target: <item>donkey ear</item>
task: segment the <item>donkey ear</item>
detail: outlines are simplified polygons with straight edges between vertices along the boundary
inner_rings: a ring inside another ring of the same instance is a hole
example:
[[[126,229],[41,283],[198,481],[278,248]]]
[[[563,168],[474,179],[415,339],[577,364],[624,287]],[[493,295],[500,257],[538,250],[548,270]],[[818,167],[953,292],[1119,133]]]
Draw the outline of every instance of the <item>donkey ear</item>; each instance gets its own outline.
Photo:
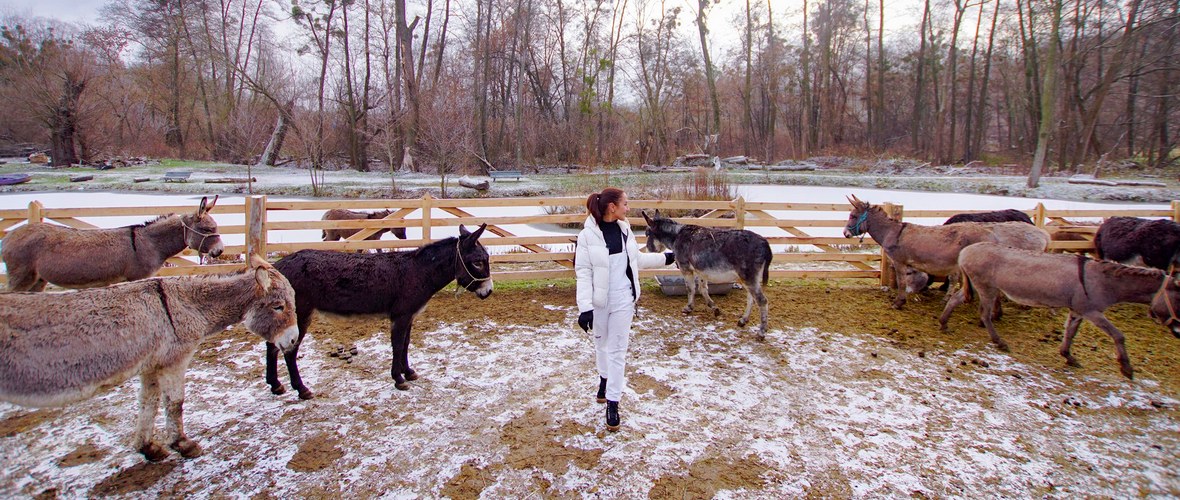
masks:
[[[473,242],[479,238],[485,230],[488,224],[484,223],[474,232],[470,233],[469,240]]]
[[[262,267],[257,267],[254,271],[256,281],[262,290],[269,290],[272,282],[269,269]]]
[[[459,232],[460,238],[464,238],[471,234],[471,232],[470,231],[466,229],[464,225],[460,224],[459,228]]]
[[[207,196],[201,198],[201,200],[198,208],[195,215],[199,216],[206,212],[206,207],[208,200]]]
[[[207,213],[211,211],[215,206],[219,198],[219,195],[215,195],[214,199],[206,206],[204,206],[203,211]]]
[[[642,216],[649,226],[652,225],[652,220],[645,211],[641,211]],[[658,213],[658,208],[657,211]]]

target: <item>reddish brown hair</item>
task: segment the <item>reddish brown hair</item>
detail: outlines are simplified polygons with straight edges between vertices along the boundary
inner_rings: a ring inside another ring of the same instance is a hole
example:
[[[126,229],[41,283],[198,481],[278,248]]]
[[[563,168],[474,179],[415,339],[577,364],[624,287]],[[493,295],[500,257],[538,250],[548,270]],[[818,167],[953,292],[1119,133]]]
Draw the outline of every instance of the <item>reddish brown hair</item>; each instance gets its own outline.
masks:
[[[586,205],[589,212],[594,218],[597,223],[602,223],[604,214],[611,203],[619,204],[625,193],[620,189],[612,187],[607,187],[600,193],[594,193],[588,196]]]

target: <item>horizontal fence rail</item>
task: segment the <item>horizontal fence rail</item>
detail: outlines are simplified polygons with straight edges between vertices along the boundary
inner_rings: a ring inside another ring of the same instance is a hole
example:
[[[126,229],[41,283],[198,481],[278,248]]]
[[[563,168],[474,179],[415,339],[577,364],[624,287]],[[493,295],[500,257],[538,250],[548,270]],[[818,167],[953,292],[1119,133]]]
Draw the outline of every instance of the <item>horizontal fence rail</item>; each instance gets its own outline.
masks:
[[[467,199],[440,199],[427,195],[417,199],[326,201],[272,201],[263,196],[250,196],[240,205],[218,204],[212,212],[223,238],[242,242],[226,245],[221,258],[202,263],[191,249],[169,259],[159,276],[230,272],[241,267],[247,254],[260,254],[272,260],[301,249],[355,251],[408,249],[457,234],[457,226],[489,225],[481,241],[489,249],[495,278],[511,280],[573,278],[574,238],[586,218],[583,197],[558,197]],[[892,284],[892,270],[878,245],[870,238],[845,238],[840,234],[852,206],[843,204],[748,202],[740,198],[730,201],[629,200],[637,215],[628,219],[636,229],[637,242],[644,245],[643,220],[637,211],[658,209],[682,223],[712,227],[749,229],[766,236],[774,251],[771,278],[876,278],[883,284]],[[1047,210],[1041,203],[1024,211],[1039,225],[1055,235],[1049,250],[1091,252],[1098,219],[1116,216],[1180,219],[1180,201],[1172,201],[1170,209]],[[27,209],[0,210],[0,236],[26,222],[50,222],[77,228],[101,227],[83,218],[142,216],[146,218],[172,213],[194,212],[194,206],[55,208],[33,201]],[[954,214],[987,210],[904,210],[903,205],[886,203],[883,208],[896,217],[934,226]],[[392,211],[383,219],[328,221],[319,219],[325,210],[335,209]],[[358,229],[356,234],[342,241],[320,241],[319,232],[329,229]],[[377,240],[365,240],[382,229],[405,228],[418,237],[402,240],[387,235]],[[511,226],[543,227],[556,234],[528,235]],[[643,270],[641,276],[679,274],[675,269]]]

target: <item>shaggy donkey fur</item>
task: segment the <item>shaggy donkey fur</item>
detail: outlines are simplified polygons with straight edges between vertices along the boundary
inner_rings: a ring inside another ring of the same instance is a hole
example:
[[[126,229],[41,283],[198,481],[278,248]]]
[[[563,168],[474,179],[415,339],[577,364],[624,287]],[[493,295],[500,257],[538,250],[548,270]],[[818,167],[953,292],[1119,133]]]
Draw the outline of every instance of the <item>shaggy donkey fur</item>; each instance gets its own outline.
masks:
[[[166,442],[186,458],[200,456],[201,447],[185,435],[183,424],[185,372],[202,339],[240,321],[251,331],[286,350],[292,349],[296,338],[294,292],[286,279],[257,255],[251,263],[253,270],[221,276],[190,276],[155,278],[85,290],[55,293],[0,293],[0,400],[31,407],[60,406],[90,398],[138,374],[140,379],[139,409],[133,446],[152,462],[164,459],[170,453],[153,439],[154,422],[162,394],[166,418]]]
[[[366,220],[383,219],[392,214],[393,210],[385,210],[373,212],[354,211],[346,209],[329,209],[323,215],[322,220]],[[322,241],[335,241],[349,238],[362,229],[323,229],[322,234]],[[381,228],[364,240],[379,240],[387,231],[399,239],[407,239],[406,227],[396,227],[394,228]]]
[[[980,296],[980,318],[988,331],[992,342],[1000,349],[1007,351],[1009,346],[998,336],[994,326],[994,305],[1001,293],[1014,301],[1028,306],[1068,308],[1070,312],[1065,324],[1065,334],[1059,351],[1070,366],[1079,366],[1070,352],[1072,342],[1083,319],[1088,320],[1108,334],[1114,342],[1121,373],[1130,379],[1134,374],[1124,344],[1124,335],[1104,316],[1103,311],[1115,304],[1125,302],[1148,304],[1151,317],[1168,328],[1172,334],[1180,338],[1180,319],[1175,315],[1180,309],[1180,283],[1159,270],[1131,267],[1109,262],[1095,261],[1082,256],[1021,250],[989,242],[969,245],[960,252],[958,260],[963,279],[963,286],[948,302],[940,318],[940,326],[945,330],[950,313],[956,307],[969,299],[972,289]]]
[[[760,328],[756,338],[760,341],[764,340],[768,322],[768,303],[762,287],[768,282],[770,264],[773,257],[769,243],[764,237],[747,230],[717,229],[679,223],[662,216],[657,209],[651,217],[644,211],[643,216],[646,222],[647,251],[657,253],[669,247],[674,253],[688,290],[688,302],[683,311],[686,315],[692,312],[696,294],[698,290],[716,317],[721,313],[708,293],[708,282],[740,281],[747,291],[747,305],[744,313],[738,321],[738,326],[743,327],[747,324],[754,302],[758,303],[760,314]]]
[[[392,353],[391,376],[399,390],[408,390],[407,380],[413,381],[419,376],[409,367],[408,350],[412,322],[434,294],[453,281],[483,299],[492,293],[493,287],[486,249],[477,241],[487,226],[483,223],[475,233],[459,226],[460,237],[447,238],[408,252],[390,252],[378,254],[352,253],[317,250],[300,250],[276,262],[275,267],[289,279],[295,289],[299,341],[305,336],[315,311],[346,315],[381,314],[389,316]],[[296,362],[298,351],[297,347],[284,355],[291,384],[298,391],[300,399],[311,399],[314,395],[302,382]],[[277,349],[268,343],[266,380],[274,394],[283,394],[286,390],[277,378]]]
[[[0,244],[0,255],[7,266],[9,291],[42,291],[48,282],[66,288],[88,288],[150,277],[158,271],[166,260],[187,248],[216,257],[222,253],[223,247],[216,222],[209,214],[217,202],[217,197],[210,203],[204,197],[195,213],[184,215],[170,214],[142,224],[113,229],[78,229],[46,223],[32,223],[17,228],[8,233]]]
[[[1166,270],[1180,262],[1180,224],[1164,219],[1144,219],[1132,217],[1112,217],[1100,224],[1095,237],[1094,244],[1099,258],[1125,264],[1151,267]]]

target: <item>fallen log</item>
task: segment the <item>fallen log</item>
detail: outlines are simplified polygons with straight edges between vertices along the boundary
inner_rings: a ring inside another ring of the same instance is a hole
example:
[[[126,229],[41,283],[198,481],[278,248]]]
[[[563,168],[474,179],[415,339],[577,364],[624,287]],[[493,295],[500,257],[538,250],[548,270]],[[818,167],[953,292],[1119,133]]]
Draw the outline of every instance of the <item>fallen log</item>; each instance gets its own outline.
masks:
[[[468,177],[461,177],[458,181],[459,185],[465,187],[473,189],[479,191],[485,191],[489,189],[490,185],[489,181],[485,180],[483,181],[479,181],[472,179]]]
[[[217,178],[207,179],[203,181],[206,183],[240,183],[255,182],[258,180],[254,177],[247,178],[243,177],[223,177],[221,178]]]
[[[70,182],[81,182],[88,181],[94,179],[94,175],[80,175],[76,176],[71,176],[69,179]]]

